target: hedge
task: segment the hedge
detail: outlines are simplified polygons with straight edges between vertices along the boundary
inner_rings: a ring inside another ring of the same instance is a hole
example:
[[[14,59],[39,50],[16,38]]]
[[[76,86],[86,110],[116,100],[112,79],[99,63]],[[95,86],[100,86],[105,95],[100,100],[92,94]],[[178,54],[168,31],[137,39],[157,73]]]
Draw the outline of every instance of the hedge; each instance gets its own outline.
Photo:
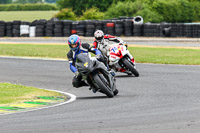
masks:
[[[57,10],[59,9],[55,6],[57,5],[51,4],[4,4],[0,5],[0,11],[27,11],[42,10],[44,11],[49,10]]]
[[[169,1],[163,0],[152,0],[151,1],[151,3],[147,1],[151,0],[143,0],[144,1],[138,0],[131,1],[133,0],[128,0],[124,2],[119,2],[116,4],[112,4],[105,13],[105,18],[108,19],[112,18],[116,18],[120,16],[130,16],[128,17],[136,16],[138,15],[143,16],[145,22],[167,22],[174,23],[179,22],[177,23],[192,22],[199,22],[200,20],[200,1],[188,0],[167,0]]]

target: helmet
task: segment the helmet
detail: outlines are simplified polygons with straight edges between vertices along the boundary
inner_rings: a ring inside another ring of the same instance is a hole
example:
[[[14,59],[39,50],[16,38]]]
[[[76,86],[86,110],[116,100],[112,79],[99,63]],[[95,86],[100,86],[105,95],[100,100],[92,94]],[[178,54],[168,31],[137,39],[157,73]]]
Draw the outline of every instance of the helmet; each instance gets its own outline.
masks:
[[[81,45],[80,37],[77,35],[71,35],[68,39],[68,43],[71,50],[76,51],[74,52],[78,51],[78,50]]]
[[[104,38],[104,34],[102,30],[97,30],[96,32],[95,30],[94,36],[97,41],[102,42],[102,41]]]

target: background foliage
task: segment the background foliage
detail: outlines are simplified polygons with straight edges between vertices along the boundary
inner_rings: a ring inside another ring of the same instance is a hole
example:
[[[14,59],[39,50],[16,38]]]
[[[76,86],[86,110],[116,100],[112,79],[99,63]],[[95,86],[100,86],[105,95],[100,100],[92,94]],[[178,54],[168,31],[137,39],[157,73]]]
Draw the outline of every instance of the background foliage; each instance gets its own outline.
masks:
[[[118,2],[117,4],[113,4],[110,8],[109,7],[105,14],[106,18],[110,18],[122,16],[133,16],[140,15],[144,17],[145,22],[162,22],[162,21],[175,23],[173,22],[190,22],[199,21],[200,19],[200,13],[199,15],[200,9],[200,1],[196,0],[167,0],[169,1],[163,0],[142,0],[144,1],[138,0],[134,0],[136,1],[130,0],[128,0],[124,2]]]
[[[72,8],[73,11],[79,16],[81,16],[86,9],[91,9],[89,8],[95,7],[99,9],[99,11],[104,12],[105,12],[110,5],[114,2],[117,3],[115,2],[122,1],[126,1],[124,0],[58,0],[57,3],[57,4],[59,8],[59,9],[66,8]]]
[[[57,10],[59,9],[55,6],[57,5],[51,4],[5,4],[1,5],[0,3],[0,11],[26,11],[41,10],[46,10],[44,11],[51,10]]]
[[[30,3],[42,3],[42,0],[17,0],[12,3],[15,3],[21,4]]]
[[[145,22],[163,22],[180,23],[189,22],[187,23],[194,22],[200,22],[200,0],[143,0],[100,0],[102,1],[94,0],[56,0],[57,8],[53,5],[45,5],[41,3],[42,0],[17,0],[17,3],[37,3],[39,2],[42,4],[38,6],[37,4],[33,5],[25,5],[28,7],[24,7],[24,4],[18,5],[20,4],[11,4],[7,5],[8,3],[12,3],[12,0],[0,0],[0,11],[8,11],[12,10],[16,11],[27,10],[60,10],[60,14],[56,14],[59,19],[68,19],[73,20],[76,16],[76,20],[95,19],[106,19],[117,18],[121,16],[133,17],[139,15],[143,17]],[[50,1],[56,1],[54,0],[47,0]],[[69,13],[66,12],[69,11]]]
[[[8,4],[12,3],[12,0],[0,0],[0,4]]]
[[[77,17],[73,11],[71,11],[73,10],[69,8],[65,8],[63,9],[55,15],[55,17],[60,19],[61,20],[66,20],[64,19],[72,20],[76,20],[77,18]]]
[[[113,5],[109,8],[108,9],[105,14],[106,16],[106,18],[116,18],[120,16],[134,16],[137,12],[142,10],[145,9],[146,5],[146,3],[142,1],[138,0],[133,2],[132,1],[128,1],[122,2],[121,1],[116,4],[111,4]]]
[[[191,3],[187,0],[167,0],[169,1],[161,0],[155,0],[152,6],[152,10],[153,9],[163,17],[163,21],[170,22],[191,22],[195,20],[195,12],[196,12]]]
[[[77,16],[81,17],[81,20],[87,19],[102,19],[103,15],[105,20],[106,19],[117,18],[121,16],[125,16],[132,17],[140,15],[144,18],[144,22],[169,22],[173,23],[178,22],[195,22],[200,21],[200,0],[167,0],[169,1],[163,0],[104,0],[100,1],[88,0],[58,0],[57,3],[59,9],[66,8],[72,8],[72,9]],[[93,11],[97,9],[98,8],[96,15],[92,15],[87,11]],[[87,14],[91,17],[86,17],[86,13]],[[84,14],[85,14],[84,17],[80,16]],[[96,18],[96,16],[101,16],[100,18],[98,17]],[[105,13],[105,15],[102,14]],[[92,8],[91,10],[89,9]]]
[[[99,9],[95,7],[89,9],[87,9],[80,18],[80,20],[102,20],[104,17],[104,13],[99,11]]]

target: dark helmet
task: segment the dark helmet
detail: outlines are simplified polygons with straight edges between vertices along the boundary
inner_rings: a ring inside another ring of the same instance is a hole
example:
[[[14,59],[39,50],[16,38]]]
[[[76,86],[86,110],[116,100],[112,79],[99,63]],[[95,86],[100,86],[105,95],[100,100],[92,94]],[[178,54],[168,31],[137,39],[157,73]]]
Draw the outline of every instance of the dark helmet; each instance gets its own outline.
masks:
[[[81,41],[79,36],[77,35],[71,35],[68,39],[68,43],[71,50],[76,51],[74,52],[78,51],[78,50],[81,45]]]

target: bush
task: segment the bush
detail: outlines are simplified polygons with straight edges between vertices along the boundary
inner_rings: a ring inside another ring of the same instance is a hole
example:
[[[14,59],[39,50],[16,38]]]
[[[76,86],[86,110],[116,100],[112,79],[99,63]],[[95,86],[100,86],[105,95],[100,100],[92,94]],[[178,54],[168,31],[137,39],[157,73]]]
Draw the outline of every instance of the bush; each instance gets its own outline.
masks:
[[[146,8],[142,10],[141,10],[136,13],[136,16],[138,16],[138,15],[143,17],[144,23],[148,22],[157,23],[164,21],[163,20],[163,19],[162,15],[158,14],[155,10],[154,12],[151,8]]]
[[[65,8],[63,9],[55,15],[55,17],[60,19],[61,20],[76,20],[76,18],[77,18],[75,14],[72,10],[73,9],[67,8]]]
[[[8,4],[12,3],[12,0],[0,0],[0,4]]]
[[[188,0],[167,0],[169,1],[161,0],[156,0],[155,2],[154,0],[153,6],[152,8],[158,12],[156,13],[158,13],[163,16],[164,21],[169,22],[175,23],[176,22],[192,22],[194,19],[194,9]]]
[[[193,7],[194,11],[194,20],[192,21],[196,22],[200,22],[200,2],[192,2],[191,6]]]
[[[17,0],[12,2],[15,4],[20,4],[33,3],[42,3],[42,0]]]
[[[86,10],[80,18],[80,20],[102,20],[104,17],[104,13],[100,12],[99,12],[98,8],[93,7],[93,8]]]
[[[134,2],[130,1],[122,2],[118,2],[115,6],[115,4],[112,5],[105,14],[105,18],[109,19],[110,18],[116,18],[120,16],[128,16],[130,17],[135,16],[136,13],[142,10],[146,7],[146,3],[142,2],[144,1],[137,0]]]
[[[57,5],[51,4],[7,4],[5,5],[0,5],[0,11],[26,11],[41,10],[46,10],[44,11],[49,10],[57,10],[59,9],[55,6]]]
[[[72,9],[75,13],[76,15],[81,16],[85,10],[86,11],[88,9],[93,8],[91,7],[95,7],[97,8],[101,11],[105,12],[110,5],[112,4],[113,0],[57,0],[57,2],[56,2],[59,8],[59,9],[68,8],[72,8]]]
[[[111,6],[105,14],[105,18],[107,19],[112,18],[116,18],[120,16],[128,16],[130,17],[138,15],[142,16],[144,18],[144,22],[162,22],[162,21],[174,23],[179,22],[183,23],[185,22],[189,22],[200,21],[200,2],[197,0],[167,0],[169,1],[163,0],[145,0],[141,1],[137,0],[133,1],[134,0],[127,0],[124,2],[117,2],[117,4]]]

